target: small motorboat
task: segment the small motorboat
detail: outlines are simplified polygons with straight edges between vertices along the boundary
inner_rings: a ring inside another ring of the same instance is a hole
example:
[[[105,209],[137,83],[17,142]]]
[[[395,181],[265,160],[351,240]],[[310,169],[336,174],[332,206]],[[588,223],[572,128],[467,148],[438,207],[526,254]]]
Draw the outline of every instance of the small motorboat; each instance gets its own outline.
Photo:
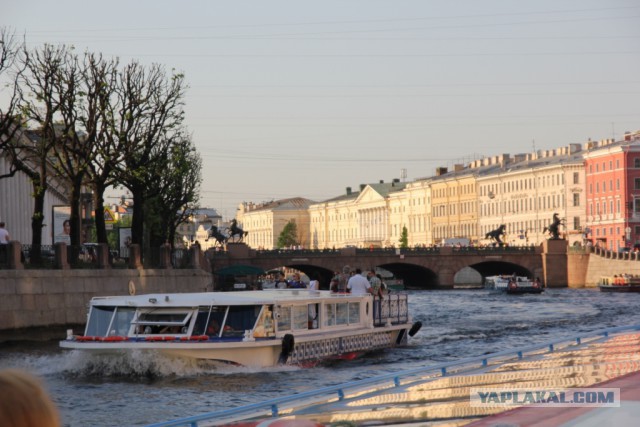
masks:
[[[628,274],[622,274],[618,275],[601,277],[598,286],[601,292],[640,292],[640,277],[635,277]]]
[[[494,276],[489,276],[485,278],[485,288],[503,292],[510,294],[523,294],[527,293],[534,294],[538,294],[544,292],[544,288],[538,280],[532,280],[525,276],[507,275],[498,275]]]

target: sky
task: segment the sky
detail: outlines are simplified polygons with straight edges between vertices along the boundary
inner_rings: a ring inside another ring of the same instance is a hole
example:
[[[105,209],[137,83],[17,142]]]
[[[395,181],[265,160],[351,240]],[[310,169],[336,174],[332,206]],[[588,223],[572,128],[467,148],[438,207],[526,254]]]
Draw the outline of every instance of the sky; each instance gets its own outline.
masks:
[[[408,182],[433,175],[437,167],[464,163],[486,156],[524,153],[606,138],[619,138],[627,131],[640,130],[640,3],[636,0],[549,0],[525,1],[493,0],[273,0],[221,1],[111,0],[104,2],[81,0],[0,0],[0,27],[8,27],[24,37],[29,48],[48,44],[74,46],[78,52],[89,51],[120,59],[122,65],[135,61],[162,64],[166,69],[184,73],[189,87],[185,99],[186,123],[204,163],[200,206],[217,209],[225,219],[232,219],[240,202],[258,203],[292,197],[322,201],[344,194],[346,188],[398,178]]]

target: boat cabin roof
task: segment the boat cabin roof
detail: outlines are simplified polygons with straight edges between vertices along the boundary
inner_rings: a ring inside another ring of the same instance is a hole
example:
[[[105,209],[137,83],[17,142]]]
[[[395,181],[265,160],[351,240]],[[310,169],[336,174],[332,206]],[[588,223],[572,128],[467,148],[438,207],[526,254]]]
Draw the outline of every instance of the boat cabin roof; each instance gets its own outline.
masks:
[[[91,306],[119,306],[142,307],[162,307],[166,308],[181,307],[191,307],[215,305],[254,305],[277,304],[318,299],[342,298],[359,299],[366,295],[337,294],[330,291],[322,291],[303,289],[268,289],[270,290],[225,292],[179,293],[167,293],[149,294],[130,296],[131,295],[100,297],[94,297],[91,301]]]

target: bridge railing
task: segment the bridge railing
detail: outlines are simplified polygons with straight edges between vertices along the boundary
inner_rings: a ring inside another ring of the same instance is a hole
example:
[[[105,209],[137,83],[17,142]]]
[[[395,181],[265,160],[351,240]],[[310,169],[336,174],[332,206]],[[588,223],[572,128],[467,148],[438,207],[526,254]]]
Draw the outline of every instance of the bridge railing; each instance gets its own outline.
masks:
[[[499,254],[530,253],[535,253],[536,248],[533,244],[529,246],[503,246],[505,247],[497,246],[472,246],[452,247],[452,252],[460,254],[476,254],[495,253]]]

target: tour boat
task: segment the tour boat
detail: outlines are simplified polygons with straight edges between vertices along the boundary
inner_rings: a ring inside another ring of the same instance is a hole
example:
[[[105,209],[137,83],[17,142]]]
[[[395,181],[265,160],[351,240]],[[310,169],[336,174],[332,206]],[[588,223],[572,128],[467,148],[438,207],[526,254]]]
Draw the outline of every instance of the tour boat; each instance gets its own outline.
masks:
[[[485,278],[485,288],[505,292],[509,294],[515,294],[534,293],[532,294],[542,293],[544,289],[541,283],[537,280],[530,280],[529,278],[522,276],[497,275],[495,276],[489,276]]]
[[[310,366],[328,359],[350,359],[371,351],[404,345],[421,327],[421,322],[412,323],[409,314],[407,293],[386,294],[382,299],[368,295],[356,295],[304,289],[271,289],[256,291],[154,294],[129,296],[94,297],[90,302],[87,323],[83,335],[76,336],[69,329],[66,340],[60,342],[60,347],[98,354],[110,354],[134,351],[152,351],[171,357],[211,360],[247,366],[266,367],[284,364]]]
[[[601,292],[640,292],[640,277],[635,277],[624,274],[616,275],[610,277],[606,276],[601,278],[598,284],[598,286]]]

